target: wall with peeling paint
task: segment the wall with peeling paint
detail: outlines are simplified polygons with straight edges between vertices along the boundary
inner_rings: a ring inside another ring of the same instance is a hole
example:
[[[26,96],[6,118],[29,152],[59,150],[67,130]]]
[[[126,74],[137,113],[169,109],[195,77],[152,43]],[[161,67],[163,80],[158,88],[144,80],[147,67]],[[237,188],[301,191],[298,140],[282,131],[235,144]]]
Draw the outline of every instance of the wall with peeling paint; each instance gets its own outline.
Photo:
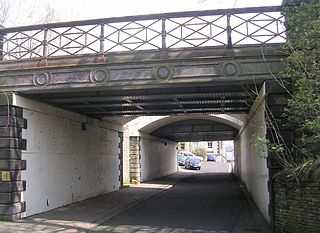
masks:
[[[23,198],[27,205],[25,216],[28,216],[66,205],[67,204],[110,192],[119,189],[119,140],[118,133],[122,128],[83,116],[29,100],[19,96],[15,96],[15,104],[24,108],[24,117],[28,122],[28,129],[23,131],[23,138],[27,138],[27,150],[23,152],[23,159],[27,160],[27,169],[22,174],[23,180],[26,180],[26,190],[23,194]]]
[[[140,134],[141,138],[141,182],[165,176],[173,173],[177,171],[177,153],[176,146],[177,146],[176,142],[172,142],[170,141],[161,139],[144,134]]]

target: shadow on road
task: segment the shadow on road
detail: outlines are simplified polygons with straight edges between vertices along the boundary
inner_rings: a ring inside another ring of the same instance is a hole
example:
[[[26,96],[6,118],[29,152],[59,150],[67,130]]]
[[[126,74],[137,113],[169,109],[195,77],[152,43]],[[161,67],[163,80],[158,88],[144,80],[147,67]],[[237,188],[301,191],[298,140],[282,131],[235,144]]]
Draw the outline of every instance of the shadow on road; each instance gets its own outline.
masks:
[[[176,184],[173,188],[167,190],[156,196],[151,198],[103,223],[91,232],[148,232],[152,233],[161,232],[191,232],[214,233],[246,233],[263,232],[255,218],[254,212],[241,191],[237,182],[231,173],[209,173],[195,171],[192,175]]]
[[[0,227],[0,232],[12,233],[39,232],[47,233],[60,232],[133,232],[137,233],[148,232],[174,233],[179,232],[226,233],[252,233],[263,232],[255,218],[255,213],[247,201],[233,175],[228,172],[229,167],[224,165],[214,172],[207,172],[218,163],[209,163],[207,167],[205,166],[199,171],[187,171],[182,168],[175,174],[148,182],[133,186],[101,196],[76,203],[14,222],[1,222]]]

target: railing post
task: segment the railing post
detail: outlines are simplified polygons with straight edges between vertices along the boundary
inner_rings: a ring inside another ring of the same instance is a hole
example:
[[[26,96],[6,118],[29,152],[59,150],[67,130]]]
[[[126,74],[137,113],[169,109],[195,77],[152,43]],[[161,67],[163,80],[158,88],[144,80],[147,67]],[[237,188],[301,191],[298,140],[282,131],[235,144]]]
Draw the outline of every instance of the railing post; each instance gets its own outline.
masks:
[[[227,33],[227,46],[228,48],[232,48],[232,40],[231,36],[232,30],[230,22],[231,16],[231,14],[227,14],[227,29],[226,27]]]
[[[46,27],[44,30],[44,36],[42,44],[43,44],[43,58],[46,62],[48,55],[48,30]]]
[[[104,52],[104,43],[105,39],[103,38],[105,38],[104,31],[104,26],[103,22],[100,26],[100,38],[99,36],[100,44],[100,53],[103,54]]]
[[[3,57],[4,52],[3,54],[4,44],[4,35],[2,34],[0,34],[0,60],[4,60],[4,55]]]
[[[166,27],[165,22],[166,24],[166,19],[164,19],[166,18],[162,19],[162,28],[161,32],[162,40],[162,49],[166,49]]]

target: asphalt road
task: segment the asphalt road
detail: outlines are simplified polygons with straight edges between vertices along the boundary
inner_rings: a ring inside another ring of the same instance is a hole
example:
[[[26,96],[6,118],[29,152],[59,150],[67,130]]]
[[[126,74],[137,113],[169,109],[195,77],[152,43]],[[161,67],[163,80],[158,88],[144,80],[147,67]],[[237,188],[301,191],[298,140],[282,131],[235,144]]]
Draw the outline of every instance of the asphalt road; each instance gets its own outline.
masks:
[[[256,220],[256,213],[251,207],[242,193],[238,184],[230,173],[209,173],[198,171],[190,172],[191,176],[187,177],[171,188],[127,210],[105,222],[92,232],[132,232],[139,233],[168,232],[172,233],[183,232],[239,233],[252,233],[263,232],[260,228],[260,224]]]

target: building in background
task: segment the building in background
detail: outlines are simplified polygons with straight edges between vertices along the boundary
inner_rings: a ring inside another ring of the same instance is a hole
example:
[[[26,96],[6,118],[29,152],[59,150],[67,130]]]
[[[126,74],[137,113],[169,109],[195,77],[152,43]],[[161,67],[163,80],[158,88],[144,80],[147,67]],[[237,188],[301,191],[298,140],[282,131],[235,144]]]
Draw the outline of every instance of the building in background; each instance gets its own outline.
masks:
[[[193,152],[200,148],[202,148],[207,153],[213,153],[215,154],[217,158],[216,162],[222,162],[233,161],[234,159],[234,144],[232,140],[227,140],[229,141],[210,141],[190,142],[179,142],[178,145],[178,150],[181,151],[188,151]]]

